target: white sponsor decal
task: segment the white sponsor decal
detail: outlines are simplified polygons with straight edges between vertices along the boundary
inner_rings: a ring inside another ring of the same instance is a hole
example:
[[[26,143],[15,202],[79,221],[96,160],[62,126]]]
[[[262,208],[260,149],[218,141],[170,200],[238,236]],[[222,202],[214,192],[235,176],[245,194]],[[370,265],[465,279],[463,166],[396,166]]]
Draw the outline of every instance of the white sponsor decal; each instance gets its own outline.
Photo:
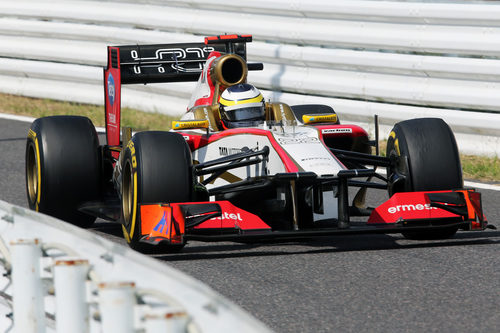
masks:
[[[107,114],[109,115],[108,120],[110,124],[116,124],[116,115],[112,113]]]
[[[336,128],[334,129],[324,129],[322,130],[322,134],[342,133],[352,133],[352,128]]]
[[[430,204],[415,204],[417,205],[412,204],[409,204],[405,205],[398,205],[391,207],[388,208],[388,212],[391,214],[402,211],[420,211],[425,210],[438,209],[435,207],[431,207]]]
[[[277,140],[280,144],[284,145],[289,144],[296,144],[309,143],[318,142],[319,140],[318,138],[314,137],[305,137],[301,138],[278,138]]]
[[[230,213],[224,212],[220,217],[216,217],[209,219],[212,220],[228,220],[228,219],[236,221],[243,221],[240,215],[240,213]]]
[[[219,147],[219,154],[222,156],[226,156],[235,154],[243,152],[241,148],[233,148],[223,147]]]

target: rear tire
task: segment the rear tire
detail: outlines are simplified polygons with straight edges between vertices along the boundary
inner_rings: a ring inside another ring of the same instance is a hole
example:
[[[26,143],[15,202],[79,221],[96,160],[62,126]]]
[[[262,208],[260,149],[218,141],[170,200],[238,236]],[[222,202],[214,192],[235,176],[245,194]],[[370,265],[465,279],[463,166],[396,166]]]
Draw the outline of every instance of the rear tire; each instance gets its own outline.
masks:
[[[176,133],[156,131],[136,133],[123,151],[122,166],[122,215],[124,236],[130,246],[134,249],[141,252],[152,252],[160,250],[179,250],[185,245],[153,246],[140,242],[142,236],[139,204],[187,202],[192,201],[194,185],[193,181],[191,152],[183,137]]]
[[[71,116],[52,116],[36,119],[32,124],[29,131],[26,148],[26,184],[28,203],[31,209],[50,215],[81,227],[90,227],[97,218],[78,211],[78,206],[85,202],[99,199],[99,145],[97,134],[91,120],[85,117]]]
[[[434,118],[423,118],[403,121],[395,125],[389,137],[387,145],[387,157],[400,157],[396,166],[387,170],[389,182],[389,195],[399,192],[447,190],[463,188],[463,181],[461,163],[454,135],[450,128],[442,119]],[[402,232],[403,236],[412,239],[443,239],[452,237],[458,229],[456,226],[451,228],[428,230],[413,232]]]

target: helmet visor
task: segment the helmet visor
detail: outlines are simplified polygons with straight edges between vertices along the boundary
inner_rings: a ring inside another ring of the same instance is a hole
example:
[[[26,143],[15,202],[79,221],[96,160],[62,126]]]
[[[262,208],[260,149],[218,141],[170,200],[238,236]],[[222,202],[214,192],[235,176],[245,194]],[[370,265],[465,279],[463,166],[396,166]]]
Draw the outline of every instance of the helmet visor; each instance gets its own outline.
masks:
[[[259,120],[263,120],[265,117],[265,111],[264,107],[261,103],[259,106],[252,106],[236,109],[228,110],[225,108],[223,113],[227,121],[236,121]]]

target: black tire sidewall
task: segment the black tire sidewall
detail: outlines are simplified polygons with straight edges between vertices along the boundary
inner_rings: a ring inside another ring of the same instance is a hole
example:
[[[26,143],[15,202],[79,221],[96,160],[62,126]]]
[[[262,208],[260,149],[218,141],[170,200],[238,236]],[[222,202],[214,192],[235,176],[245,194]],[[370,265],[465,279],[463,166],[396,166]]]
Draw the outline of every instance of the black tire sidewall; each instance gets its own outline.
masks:
[[[396,154],[394,144],[397,138],[401,156],[406,156],[408,164],[402,163],[398,166],[399,172],[405,172],[407,177],[404,183],[404,187],[403,191],[428,191],[458,189],[463,187],[462,170],[457,145],[452,132],[448,125],[442,119],[436,118],[423,118],[404,121],[396,124],[393,129],[396,138],[389,137],[387,148],[387,156]]]
[[[398,155],[406,158],[400,159],[394,170],[388,170],[389,179],[393,178],[391,173],[397,172],[407,177],[401,184],[393,188],[393,192],[431,191],[459,189],[463,187],[463,179],[459,153],[454,135],[450,128],[441,118],[422,118],[404,121],[396,124],[389,138],[387,146],[387,156]],[[452,237],[459,228],[453,226],[448,228],[407,232],[401,232],[405,238],[418,240],[429,239],[444,239]],[[399,147],[399,155],[395,147]]]
[[[189,202],[193,199],[194,187],[192,169],[192,161],[190,149],[182,136],[176,133],[157,131],[148,131],[135,134],[124,149],[122,163],[122,173],[128,165],[132,165],[132,177],[137,177],[137,194],[133,204],[135,211],[135,221],[125,221],[122,206],[123,229],[125,237],[132,248],[142,251],[147,253],[148,247],[144,244],[138,243],[142,235],[139,204],[171,203],[180,202]]]
[[[87,117],[71,116],[52,116],[37,119],[31,125],[26,147],[26,160],[28,156],[28,150],[31,146],[38,151],[39,157],[37,161],[40,172],[39,188],[40,194],[40,200],[38,204],[31,201],[28,193],[28,201],[30,208],[80,226],[86,227],[92,224],[95,218],[78,211],[78,206],[84,202],[98,200],[100,193],[100,174],[98,149],[99,145],[97,134],[91,121]]]

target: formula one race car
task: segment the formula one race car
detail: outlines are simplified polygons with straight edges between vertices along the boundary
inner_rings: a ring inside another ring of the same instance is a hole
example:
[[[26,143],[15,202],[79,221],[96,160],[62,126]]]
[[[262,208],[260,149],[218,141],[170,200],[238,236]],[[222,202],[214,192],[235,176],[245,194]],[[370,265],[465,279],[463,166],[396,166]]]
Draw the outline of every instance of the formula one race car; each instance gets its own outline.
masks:
[[[26,155],[26,179],[28,200],[31,208],[81,226],[90,226],[97,217],[122,223],[123,233],[130,246],[139,250],[151,248],[181,248],[190,240],[217,241],[255,241],[282,238],[303,238],[307,236],[366,233],[401,233],[408,238],[445,238],[453,236],[459,230],[484,230],[488,225],[482,211],[480,192],[463,187],[461,164],[453,133],[443,120],[433,118],[413,119],[397,123],[389,135],[386,157],[378,155],[378,137],[370,142],[367,132],[358,126],[339,123],[338,114],[328,105],[294,105],[266,102],[258,90],[246,82],[248,70],[261,70],[264,65],[246,62],[246,43],[252,41],[249,35],[224,35],[206,38],[204,43],[189,43],[108,47],[108,66],[104,70],[106,134],[108,143],[100,146],[94,125],[86,117],[60,116],[41,118],[34,121],[28,135]],[[186,114],[172,125],[171,132],[146,131],[133,134],[130,128],[120,128],[121,84],[193,81],[198,82]],[[366,207],[365,199],[367,188],[386,190],[391,198],[375,208]],[[386,175],[375,172],[378,167],[385,168]]]

